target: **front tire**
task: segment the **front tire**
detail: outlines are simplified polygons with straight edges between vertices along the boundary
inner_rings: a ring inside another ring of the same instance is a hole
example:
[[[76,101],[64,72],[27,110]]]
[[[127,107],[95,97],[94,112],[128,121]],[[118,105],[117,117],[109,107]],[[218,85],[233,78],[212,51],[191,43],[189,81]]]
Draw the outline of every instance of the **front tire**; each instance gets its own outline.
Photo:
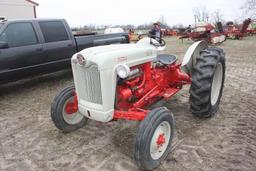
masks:
[[[190,107],[193,114],[201,118],[205,118],[212,117],[217,112],[222,94],[225,77],[225,55],[222,49],[218,48],[208,48],[200,52],[200,57],[197,57],[195,66],[193,67],[192,74],[192,83],[190,89]]]
[[[175,125],[173,115],[168,109],[164,107],[160,107],[152,110],[140,124],[138,132],[135,140],[134,153],[135,160],[141,169],[152,170],[158,167],[161,163],[168,155],[171,149],[171,145],[174,134]]]
[[[52,103],[51,110],[51,117],[56,127],[65,133],[68,133],[76,130],[82,127],[86,124],[87,118],[86,118],[79,112],[77,107],[74,101],[76,100],[75,92],[75,88],[73,85],[62,90],[54,99]]]

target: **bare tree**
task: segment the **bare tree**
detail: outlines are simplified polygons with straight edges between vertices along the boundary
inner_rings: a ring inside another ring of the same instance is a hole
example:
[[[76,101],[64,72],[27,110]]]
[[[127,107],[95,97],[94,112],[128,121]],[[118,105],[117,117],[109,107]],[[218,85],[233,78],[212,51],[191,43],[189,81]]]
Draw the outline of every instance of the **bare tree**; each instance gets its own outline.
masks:
[[[223,16],[220,9],[218,9],[214,11],[211,15],[211,20],[215,23],[220,22],[224,22]]]
[[[242,9],[245,16],[248,17],[255,19],[256,19],[256,0],[246,0],[244,4],[241,8]]]
[[[201,22],[204,21],[206,21],[204,22],[208,21],[209,17],[209,11],[205,8],[207,7],[197,7],[199,8],[194,8],[193,10],[195,18],[196,16],[197,21]]]

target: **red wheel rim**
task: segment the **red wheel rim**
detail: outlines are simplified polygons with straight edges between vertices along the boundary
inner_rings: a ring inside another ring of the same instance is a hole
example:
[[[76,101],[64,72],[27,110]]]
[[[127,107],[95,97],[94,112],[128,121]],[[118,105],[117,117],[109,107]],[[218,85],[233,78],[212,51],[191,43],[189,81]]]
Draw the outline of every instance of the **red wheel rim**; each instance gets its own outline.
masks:
[[[68,102],[65,107],[65,110],[67,114],[72,114],[76,112],[77,112],[77,107],[74,102]]]

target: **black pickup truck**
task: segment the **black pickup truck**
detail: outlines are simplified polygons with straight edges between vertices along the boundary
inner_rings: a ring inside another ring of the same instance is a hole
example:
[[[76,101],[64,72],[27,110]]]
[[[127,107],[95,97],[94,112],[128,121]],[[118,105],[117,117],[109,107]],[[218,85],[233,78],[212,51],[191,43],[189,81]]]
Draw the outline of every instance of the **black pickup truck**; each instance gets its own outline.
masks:
[[[120,33],[96,35],[73,35],[69,26],[64,19],[48,20],[34,19],[36,20],[26,20],[0,21],[0,83],[4,83],[19,79],[20,78],[34,74],[47,73],[70,67],[70,59],[73,54],[85,48],[94,46],[118,43],[129,43],[129,38],[127,33]]]

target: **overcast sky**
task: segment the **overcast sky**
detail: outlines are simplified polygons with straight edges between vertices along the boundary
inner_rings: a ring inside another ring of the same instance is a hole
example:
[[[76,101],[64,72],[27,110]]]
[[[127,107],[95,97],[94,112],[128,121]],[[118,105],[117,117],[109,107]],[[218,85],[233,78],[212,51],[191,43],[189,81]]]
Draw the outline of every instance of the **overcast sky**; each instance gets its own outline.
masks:
[[[147,0],[128,0],[126,1],[118,0],[51,0],[34,0],[40,4],[37,8],[37,14],[39,18],[65,18],[71,26],[82,26],[88,24],[105,25],[128,24],[132,24],[137,25],[157,21],[160,16],[164,16],[164,18],[169,25],[183,24],[185,25],[194,23],[193,9],[197,7],[205,7],[212,12],[217,9],[220,9],[226,21],[237,19],[241,17],[240,8],[245,0],[157,0],[153,1]]]

